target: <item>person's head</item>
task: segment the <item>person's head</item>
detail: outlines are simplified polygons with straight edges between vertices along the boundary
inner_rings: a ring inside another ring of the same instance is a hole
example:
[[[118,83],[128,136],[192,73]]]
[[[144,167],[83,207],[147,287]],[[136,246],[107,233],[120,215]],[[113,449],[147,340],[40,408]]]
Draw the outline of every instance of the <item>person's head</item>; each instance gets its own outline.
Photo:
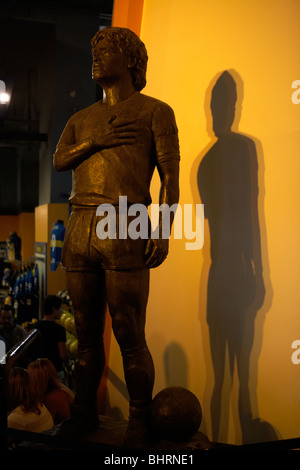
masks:
[[[42,401],[46,394],[53,390],[61,387],[60,383],[57,377],[57,372],[54,365],[49,359],[45,358],[40,358],[28,364],[28,371],[31,382],[34,389],[38,397]]]
[[[59,296],[53,295],[49,295],[44,299],[43,304],[43,316],[55,320],[59,319],[62,313],[62,307],[61,309],[62,304],[62,300]]]
[[[4,305],[1,309],[0,318],[3,330],[9,330],[13,328],[14,326],[14,316],[12,307],[8,305]]]
[[[106,27],[95,34],[91,41],[93,56],[97,58],[97,50],[100,46],[102,41],[108,43],[111,49],[119,52],[128,58],[130,63],[129,68],[131,73],[133,86],[137,91],[141,91],[146,86],[146,74],[148,57],[146,49],[144,44],[136,34],[127,28],[113,27]]]
[[[16,367],[11,370],[8,381],[8,398],[7,396],[8,404],[8,410],[11,411],[20,406],[22,407],[23,411],[28,412],[32,412],[39,413],[39,401],[36,393],[31,383],[28,372],[26,369],[20,367]]]
[[[218,137],[225,134],[228,134],[231,130],[232,125],[234,121],[237,98],[237,93],[236,84],[232,76],[229,72],[225,71],[220,75],[213,88],[211,98],[211,109],[213,120],[213,129],[216,136]]]

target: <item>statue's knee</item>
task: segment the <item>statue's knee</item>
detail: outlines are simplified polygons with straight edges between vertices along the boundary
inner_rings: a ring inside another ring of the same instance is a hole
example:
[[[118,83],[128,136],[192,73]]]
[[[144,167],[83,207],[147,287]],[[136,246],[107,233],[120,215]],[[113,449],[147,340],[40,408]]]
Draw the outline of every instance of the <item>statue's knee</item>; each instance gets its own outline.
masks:
[[[138,341],[138,337],[137,328],[133,319],[130,320],[129,317],[121,313],[115,315],[112,322],[112,326],[115,337],[121,349],[124,348],[131,347],[136,345]]]

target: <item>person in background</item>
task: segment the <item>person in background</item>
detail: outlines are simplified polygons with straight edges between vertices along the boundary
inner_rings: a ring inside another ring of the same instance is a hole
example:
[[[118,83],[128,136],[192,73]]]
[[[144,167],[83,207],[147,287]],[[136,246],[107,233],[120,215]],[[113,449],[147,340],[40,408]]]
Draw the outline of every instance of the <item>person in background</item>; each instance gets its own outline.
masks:
[[[51,429],[54,425],[53,419],[46,406],[41,403],[31,383],[27,369],[16,367],[11,370],[8,381],[8,396],[7,398],[9,415],[8,413],[7,424],[8,428],[11,428],[39,433]]]
[[[5,339],[6,343],[7,351],[8,351],[22,339],[27,335],[26,330],[20,325],[15,323],[14,321],[13,308],[9,305],[5,305],[1,308],[0,321],[1,319],[0,328],[0,335]]]
[[[43,319],[37,323],[35,327],[40,331],[42,339],[42,350],[38,357],[46,357],[54,364],[59,378],[61,382],[66,383],[66,376],[64,370],[64,364],[68,358],[66,344],[66,332],[64,328],[57,323],[62,313],[62,302],[61,298],[55,295],[49,295],[44,299],[43,306]]]
[[[8,259],[12,261],[17,260],[21,260],[21,239],[17,234],[16,232],[10,232],[9,239],[8,237],[7,243]]]
[[[56,370],[52,362],[46,358],[40,358],[28,364],[28,372],[32,385],[40,400],[47,408],[50,412],[54,421],[54,424],[58,424],[70,416],[70,406],[74,399],[74,395],[72,391],[58,380]]]

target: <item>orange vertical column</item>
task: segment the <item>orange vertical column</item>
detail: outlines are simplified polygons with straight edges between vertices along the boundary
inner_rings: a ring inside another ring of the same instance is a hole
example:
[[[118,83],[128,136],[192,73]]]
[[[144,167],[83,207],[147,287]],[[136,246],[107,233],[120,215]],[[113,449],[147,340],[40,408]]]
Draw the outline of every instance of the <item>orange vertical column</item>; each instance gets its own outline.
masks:
[[[112,25],[116,26],[129,28],[139,36],[140,35],[142,19],[144,0],[114,0],[113,16]]]

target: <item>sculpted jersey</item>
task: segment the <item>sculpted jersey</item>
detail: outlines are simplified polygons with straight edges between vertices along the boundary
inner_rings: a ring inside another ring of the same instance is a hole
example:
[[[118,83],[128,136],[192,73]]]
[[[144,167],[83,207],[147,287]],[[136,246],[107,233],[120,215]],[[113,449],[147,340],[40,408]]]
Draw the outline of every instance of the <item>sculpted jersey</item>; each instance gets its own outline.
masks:
[[[128,204],[139,203],[146,205],[151,203],[149,188],[155,166],[172,159],[179,160],[178,132],[172,108],[160,100],[136,92],[126,100],[111,106],[107,106],[101,101],[96,103],[85,109],[78,112],[71,117],[64,130],[58,143],[57,152],[63,152],[63,147],[84,141],[90,137],[91,129],[98,129],[100,134],[114,117],[132,122],[140,127],[139,136],[133,144],[103,149],[93,154],[73,167],[73,180],[70,201],[71,205],[86,206],[97,206],[104,203],[117,205],[119,201],[119,196],[127,196]]]

